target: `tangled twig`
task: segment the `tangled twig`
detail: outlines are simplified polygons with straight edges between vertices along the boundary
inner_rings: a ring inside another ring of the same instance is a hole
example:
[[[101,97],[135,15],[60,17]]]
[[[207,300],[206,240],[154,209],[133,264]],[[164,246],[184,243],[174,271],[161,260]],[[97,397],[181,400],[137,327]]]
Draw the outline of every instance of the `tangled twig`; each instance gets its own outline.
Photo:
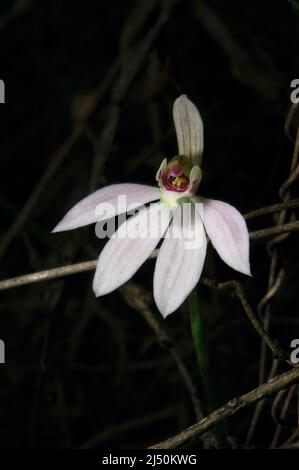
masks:
[[[267,250],[271,259],[270,264],[268,283],[267,290],[264,296],[260,301],[258,307],[258,311],[261,318],[263,315],[263,325],[265,330],[268,331],[270,327],[270,320],[271,316],[270,303],[280,287],[285,277],[285,271],[278,267],[278,255],[277,246],[281,243],[288,237],[290,232],[284,232],[279,230],[280,225],[288,225],[294,223],[284,224],[288,216],[286,208],[290,200],[291,194],[290,190],[292,185],[299,176],[299,165],[298,161],[299,151],[299,127],[297,130],[290,170],[289,176],[282,184],[278,192],[284,206],[280,211],[276,221],[277,232],[273,231],[273,235],[281,235],[276,237],[267,244]],[[249,445],[251,441],[263,409],[265,402],[259,402],[256,408],[249,427],[245,444]],[[265,342],[261,340],[261,350],[259,372],[259,384],[264,383],[266,372],[266,349]],[[285,123],[285,129],[288,136],[290,136],[290,126],[295,114],[296,107],[292,106]],[[279,364],[275,357],[273,359],[272,367],[269,374],[268,379],[272,377],[277,371]]]
[[[151,447],[154,449],[170,449],[177,448],[195,439],[225,419],[235,414],[242,409],[246,408],[262,400],[279,392],[283,389],[299,381],[299,368],[297,368],[276,377],[265,384],[262,385],[246,394],[231,400],[223,406],[215,411],[198,423],[186,429],[180,433],[170,438]]]

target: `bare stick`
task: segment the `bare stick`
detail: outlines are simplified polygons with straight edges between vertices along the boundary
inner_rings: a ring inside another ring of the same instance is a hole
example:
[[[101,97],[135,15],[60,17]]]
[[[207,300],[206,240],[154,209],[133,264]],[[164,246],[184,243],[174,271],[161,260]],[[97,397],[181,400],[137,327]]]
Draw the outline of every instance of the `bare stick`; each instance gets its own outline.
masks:
[[[247,220],[272,213],[287,209],[293,209],[299,207],[299,199],[294,199],[287,202],[285,202],[274,204],[257,209],[244,214],[244,218]]]
[[[277,245],[285,240],[289,236],[289,232],[275,238],[267,244],[267,250],[271,259],[269,272],[267,292],[259,303],[258,308],[259,316],[262,317],[262,311],[265,310],[263,321],[263,327],[268,333],[270,326],[271,312],[270,305],[270,301],[276,293],[280,286],[285,276],[285,269],[279,269],[278,264],[278,256]],[[297,128],[296,136],[290,168],[289,176],[279,189],[279,194],[283,204],[287,204],[291,196],[291,186],[298,176],[299,136],[299,128]],[[249,445],[253,436],[255,430],[266,401],[261,401],[256,407],[247,433],[246,444]],[[261,341],[261,349],[259,371],[259,385],[265,381],[267,352],[265,342]],[[286,121],[285,126],[286,132],[290,138],[289,132],[291,123],[294,116],[294,107],[292,107]],[[287,218],[287,211],[282,208],[276,221],[276,225],[281,226]],[[273,376],[270,374],[276,373],[280,363],[273,357],[272,366],[268,378]]]
[[[263,326],[254,312],[248,301],[245,293],[240,283],[234,280],[221,283],[218,283],[213,280],[201,277],[200,282],[210,287],[213,287],[221,290],[226,289],[232,289],[234,293],[238,298],[243,308],[243,309],[252,325],[262,339],[272,352],[274,357],[279,359],[286,360],[290,365],[294,366],[288,359],[288,354],[272,339]]]
[[[280,416],[278,419],[278,425],[273,438],[271,445],[271,449],[273,449],[277,447],[279,438],[284,427],[284,421],[286,417],[291,401],[296,391],[297,387],[298,386],[294,385],[293,386],[289,388],[286,399],[285,399]]]
[[[299,369],[297,368],[276,377],[268,382],[237,398],[231,400],[223,406],[212,413],[198,423],[188,428],[176,435],[151,447],[153,449],[171,449],[179,447],[198,437],[213,427],[220,422],[229,417],[234,415],[239,411],[248,407],[251,405],[260,401],[299,381]]]
[[[43,281],[57,278],[95,269],[97,260],[88,261],[69,265],[51,269],[20,276],[3,281],[0,282],[0,290],[10,289],[10,288],[22,286],[23,285],[41,282]]]
[[[198,395],[198,390],[188,370],[175,345],[175,341],[167,327],[166,323],[162,320],[161,316],[156,316],[151,307],[153,301],[152,296],[142,287],[131,281],[120,287],[120,291],[128,304],[134,309],[140,313],[156,335],[160,344],[168,350],[172,357],[182,378],[189,393],[194,409],[197,420],[202,420],[204,417],[204,413],[202,405]],[[202,437],[204,448],[220,447],[216,436],[211,433],[205,433]]]
[[[259,230],[252,232],[250,232],[250,239],[254,240],[263,239],[269,238],[274,236],[297,231],[299,230],[299,222],[297,219],[296,221],[281,225],[278,225],[274,227]]]
[[[160,321],[151,309],[152,297],[144,288],[131,281],[121,287],[120,291],[126,301],[132,308],[140,313],[155,333],[158,339],[160,344],[167,348],[171,354],[184,381],[187,389],[189,392],[194,408],[197,419],[202,419],[204,415],[201,403],[197,395],[197,390],[191,376],[179,354],[175,347],[174,339],[173,339],[164,322]]]
[[[90,261],[67,266],[64,266],[43,271],[16,277],[2,281],[0,281],[0,290],[3,290],[24,285],[64,276],[94,269],[96,265],[96,260]],[[259,230],[250,233],[250,239],[257,240],[267,238],[275,235],[294,232],[299,230],[299,221],[295,221],[284,225]],[[154,253],[152,257],[156,256]]]
[[[58,278],[83,272],[88,271],[95,270],[97,263],[97,259],[92,260],[68,265],[24,275],[5,280],[0,282],[0,290],[4,290],[24,285],[36,283],[44,281]],[[149,259],[157,257],[158,250],[154,250],[150,256]]]

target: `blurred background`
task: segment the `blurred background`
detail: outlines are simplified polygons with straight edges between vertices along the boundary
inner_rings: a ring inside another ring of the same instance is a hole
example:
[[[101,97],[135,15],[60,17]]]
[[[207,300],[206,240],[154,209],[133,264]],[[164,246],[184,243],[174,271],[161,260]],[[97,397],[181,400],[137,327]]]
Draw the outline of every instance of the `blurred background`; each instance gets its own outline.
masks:
[[[289,175],[298,120],[295,115],[285,133],[285,123],[290,107],[291,80],[299,78],[299,10],[296,3],[285,0],[244,2],[212,0],[72,1],[2,0],[0,10],[0,77],[5,83],[5,104],[0,105],[1,132],[0,195],[0,279],[96,258],[106,242],[95,237],[94,226],[54,235],[50,233],[69,208],[92,191],[107,184],[122,182],[154,183],[155,174],[163,158],[175,156],[177,150],[171,106],[177,96],[184,93],[199,107],[205,126],[205,146],[200,194],[231,203],[243,213],[280,201],[279,188]],[[191,337],[188,310],[186,304],[164,322],[159,336],[136,303],[142,292],[154,319],[160,324],[160,316],[151,301],[154,260],[149,260],[138,272],[128,288],[95,300],[92,290],[92,271],[3,291],[0,296],[0,338],[5,342],[6,364],[0,364],[0,447],[5,448],[132,448],[145,447],[176,433],[197,420],[192,399],[177,365],[177,353],[190,373],[198,395],[202,397],[202,385]],[[237,298],[199,284],[198,290],[214,391],[213,407],[258,386],[261,344],[259,338],[246,317]],[[298,293],[298,234],[294,233],[276,247],[277,266],[285,272],[283,281],[271,301],[271,334],[287,349],[292,338],[299,338]],[[252,279],[239,275],[223,264],[210,246],[204,276],[220,281],[239,279],[254,310],[267,292],[271,258],[267,249],[267,239],[251,243]],[[223,424],[228,446],[269,447],[277,426],[270,413],[272,402],[268,400],[253,433],[247,437],[255,407],[249,408]],[[247,221],[250,231],[275,225],[275,217],[271,214]],[[279,445],[296,421],[296,398],[290,402],[286,428],[281,430]],[[271,366],[271,355],[266,353],[266,376]],[[298,188],[293,184],[291,197],[298,197]],[[204,397],[204,407],[209,408],[209,397]],[[278,373],[287,369],[278,363]]]

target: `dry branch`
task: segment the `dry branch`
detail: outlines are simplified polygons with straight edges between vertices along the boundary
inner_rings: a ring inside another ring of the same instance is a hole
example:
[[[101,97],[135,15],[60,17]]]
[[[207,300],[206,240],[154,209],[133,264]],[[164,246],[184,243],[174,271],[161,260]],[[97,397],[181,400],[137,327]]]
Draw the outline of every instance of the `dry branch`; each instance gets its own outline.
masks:
[[[199,399],[196,387],[188,370],[178,352],[176,348],[174,339],[168,330],[166,324],[157,317],[151,309],[152,297],[144,288],[131,281],[120,287],[120,291],[126,301],[132,308],[140,313],[154,332],[160,344],[168,349],[173,359],[190,395],[194,408],[197,419],[202,419],[204,416],[202,405]]]
[[[1,281],[0,282],[0,290],[4,290],[28,284],[35,283],[60,277],[78,273],[95,269],[97,260],[93,260],[91,261],[83,262],[51,269],[39,272],[24,275]],[[294,232],[299,230],[299,221],[297,220],[284,225],[272,227],[255,231],[250,233],[250,238],[253,240],[257,240],[271,237],[275,235]],[[152,257],[156,257],[156,252],[154,252]]]
[[[217,283],[213,280],[202,277],[201,278],[200,282],[210,287],[213,287],[222,290],[231,289],[236,296],[239,300],[247,317],[254,328],[263,341],[269,348],[272,352],[274,358],[282,360],[286,360],[291,366],[295,366],[289,360],[289,355],[273,340],[265,329],[250,305],[248,301],[245,293],[241,284],[234,280],[229,281],[220,283]]]
[[[151,447],[153,449],[172,449],[177,448],[198,437],[225,419],[235,414],[242,409],[246,408],[253,404],[258,402],[263,399],[274,394],[287,387],[299,381],[299,369],[298,368],[278,376],[266,383],[239,397],[231,400],[223,406],[212,413],[198,423],[188,428],[176,435]]]

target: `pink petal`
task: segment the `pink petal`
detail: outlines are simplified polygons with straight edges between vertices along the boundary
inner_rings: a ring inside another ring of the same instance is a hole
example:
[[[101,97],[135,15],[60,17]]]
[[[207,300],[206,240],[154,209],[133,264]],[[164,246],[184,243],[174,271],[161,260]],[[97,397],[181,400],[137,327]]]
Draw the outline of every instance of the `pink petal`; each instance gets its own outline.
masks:
[[[165,204],[155,203],[142,210],[137,215],[132,217],[122,224],[114,235],[108,242],[101,253],[99,258],[93,282],[93,289],[96,296],[104,295],[113,291],[130,279],[149,256],[155,248],[167,229],[172,217],[172,212]],[[155,233],[149,233],[154,229]]]
[[[67,213],[58,225],[54,228],[53,232],[57,232],[74,229],[83,226],[100,221],[106,220],[119,214],[127,212],[128,208],[132,210],[142,205],[160,198],[160,191],[157,187],[153,187],[139,184],[125,184],[117,184],[108,186],[96,191],[83,199],[79,202],[71,209]]]
[[[186,95],[182,95],[176,99],[173,109],[173,116],[175,124],[179,150],[179,154],[190,158],[194,165],[200,165],[201,162],[204,144],[203,129],[203,123],[198,110],[194,104],[188,99]]]
[[[185,300],[189,294],[196,285],[200,277],[202,270],[206,254],[206,237],[201,219],[198,212],[193,212],[192,216],[186,219],[181,219],[184,208],[181,206],[175,214],[171,225],[169,228],[159,252],[156,264],[154,276],[154,295],[155,301],[161,313],[165,317],[176,310]],[[198,241],[197,246],[193,248],[190,239],[196,235]],[[184,204],[185,207],[192,204]]]
[[[244,218],[235,208],[228,204],[220,201],[207,199],[203,205],[203,220],[206,231],[214,247],[223,261],[235,270],[245,274],[250,275],[249,251],[249,237],[247,227]]]

